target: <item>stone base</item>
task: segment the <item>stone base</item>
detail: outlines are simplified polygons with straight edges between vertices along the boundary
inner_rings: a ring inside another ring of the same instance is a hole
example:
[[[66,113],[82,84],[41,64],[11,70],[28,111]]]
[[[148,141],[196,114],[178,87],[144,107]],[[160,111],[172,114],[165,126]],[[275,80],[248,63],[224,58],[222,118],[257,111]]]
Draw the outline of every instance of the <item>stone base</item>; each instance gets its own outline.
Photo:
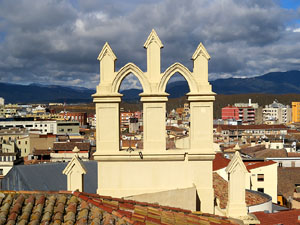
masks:
[[[186,153],[174,150],[165,154],[142,153],[142,156],[136,152],[129,153],[125,152],[121,154],[105,155],[95,154],[95,159],[98,160],[98,194],[116,197],[124,197],[149,193],[154,193],[162,191],[167,191],[177,189],[189,188],[195,186],[201,203],[200,208],[202,212],[213,213],[213,199],[212,168],[212,160],[215,158],[213,154],[208,155],[192,154],[190,155]]]

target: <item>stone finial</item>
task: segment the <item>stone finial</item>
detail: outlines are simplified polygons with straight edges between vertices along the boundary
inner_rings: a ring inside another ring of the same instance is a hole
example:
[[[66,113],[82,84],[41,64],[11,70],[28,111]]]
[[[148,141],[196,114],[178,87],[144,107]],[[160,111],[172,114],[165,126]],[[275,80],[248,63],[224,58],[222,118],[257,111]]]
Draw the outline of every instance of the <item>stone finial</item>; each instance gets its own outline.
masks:
[[[160,52],[163,45],[157,34],[154,29],[153,29],[149,36],[148,37],[143,47],[147,49],[147,70],[148,76],[150,81],[154,83],[159,83],[159,82],[161,78],[161,56]]]
[[[74,153],[76,153],[74,154],[78,157],[79,154],[78,153],[80,152],[80,148],[79,150],[77,146],[76,145],[72,151]]]
[[[227,212],[227,216],[237,218],[242,217],[247,215],[247,210],[245,198],[246,178],[246,173],[248,173],[248,170],[246,168],[238,151],[236,151],[234,156],[231,160],[226,169],[226,171],[228,174],[228,201],[226,210]]]
[[[195,78],[198,82],[204,84],[208,84],[208,61],[210,58],[210,56],[202,43],[200,43],[197,48],[192,57],[193,63],[194,64],[193,71]]]
[[[201,41],[194,53],[192,57],[192,60],[196,60],[200,55],[205,57],[208,61],[210,58],[210,56],[207,51],[203,44],[202,45]]]
[[[238,142],[237,143],[233,149],[234,150],[236,151],[240,151],[241,149]]]
[[[109,44],[107,43],[109,42],[106,42],[103,47],[97,58],[100,61],[107,55],[111,57],[114,62],[117,58],[111,48]]]
[[[154,42],[160,47],[158,48],[163,48],[163,45],[156,32],[153,28],[147,39],[145,43],[144,44],[144,48],[146,48],[147,49],[150,44]]]
[[[69,191],[73,191],[77,190],[82,191],[84,190],[84,174],[88,173],[87,172],[87,171],[81,160],[78,156],[78,152],[81,150],[79,150],[76,145],[73,150],[73,151],[75,154],[72,159],[65,168],[62,173],[66,175],[67,175],[67,188]]]

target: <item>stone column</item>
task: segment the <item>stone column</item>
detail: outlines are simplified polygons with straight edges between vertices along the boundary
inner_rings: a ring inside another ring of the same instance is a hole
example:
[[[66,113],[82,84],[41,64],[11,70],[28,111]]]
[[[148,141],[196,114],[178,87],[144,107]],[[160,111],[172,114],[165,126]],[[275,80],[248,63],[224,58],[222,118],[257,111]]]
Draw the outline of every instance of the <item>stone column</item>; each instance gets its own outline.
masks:
[[[229,181],[228,182],[228,193],[227,212],[227,216],[236,218],[238,217],[242,217],[247,215],[247,208],[245,198],[245,188],[246,186],[245,181],[246,175],[248,171],[245,166],[238,151],[236,151],[234,156],[229,164],[226,169],[226,171],[228,174]]]
[[[96,111],[96,151],[94,157],[103,152],[117,153],[120,149],[120,130],[119,125],[120,121],[119,110],[119,104],[121,101],[121,94],[117,94],[102,96],[96,93],[93,97],[93,102],[95,103]]]
[[[141,95],[141,100],[143,103],[143,147],[144,151],[149,151],[153,152],[166,151],[166,108],[167,94],[165,95]]]
[[[213,101],[215,100],[214,93],[210,95],[188,95],[188,99],[190,103],[190,129],[189,133],[190,137],[190,151],[199,153],[204,154],[214,154],[213,147]]]

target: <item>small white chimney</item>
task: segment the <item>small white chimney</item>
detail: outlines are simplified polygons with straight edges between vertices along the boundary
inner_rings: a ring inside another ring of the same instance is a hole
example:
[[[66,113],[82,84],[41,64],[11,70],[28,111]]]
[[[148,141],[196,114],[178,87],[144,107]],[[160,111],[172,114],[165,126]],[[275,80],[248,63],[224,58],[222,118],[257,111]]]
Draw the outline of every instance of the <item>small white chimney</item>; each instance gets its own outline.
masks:
[[[252,104],[251,99],[249,99],[249,104],[248,104],[251,108]]]

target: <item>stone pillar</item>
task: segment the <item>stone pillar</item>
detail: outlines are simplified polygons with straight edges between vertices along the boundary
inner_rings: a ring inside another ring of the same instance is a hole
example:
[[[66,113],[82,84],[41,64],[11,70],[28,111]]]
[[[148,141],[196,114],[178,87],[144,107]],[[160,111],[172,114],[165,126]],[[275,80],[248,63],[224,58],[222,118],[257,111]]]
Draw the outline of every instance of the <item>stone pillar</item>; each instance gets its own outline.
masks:
[[[245,198],[245,191],[246,185],[245,183],[246,179],[246,175],[248,171],[245,166],[238,151],[236,151],[234,156],[229,164],[226,169],[226,171],[228,174],[229,181],[228,182],[228,195],[227,212],[227,216],[236,218],[246,216],[247,214],[247,210]]]
[[[81,192],[84,191],[84,174],[88,173],[87,172],[87,171],[81,160],[78,155],[78,154],[80,151],[76,146],[75,147],[73,150],[73,151],[75,154],[72,159],[68,164],[62,173],[66,175],[67,175],[67,190],[70,191],[75,191],[77,190]]]
[[[166,151],[166,107],[167,95],[141,95],[141,100],[143,103],[143,147],[144,151],[149,151],[153,152]]]
[[[94,157],[103,152],[117,153],[120,149],[120,130],[119,125],[120,121],[119,110],[119,104],[121,101],[121,94],[117,94],[106,96],[102,96],[96,93],[93,97],[93,102],[95,102],[96,112],[96,151]]]
[[[204,154],[214,154],[213,147],[213,101],[215,100],[214,93],[210,95],[188,95],[188,99],[190,103],[190,129],[189,133],[190,137],[190,151],[199,153]]]

